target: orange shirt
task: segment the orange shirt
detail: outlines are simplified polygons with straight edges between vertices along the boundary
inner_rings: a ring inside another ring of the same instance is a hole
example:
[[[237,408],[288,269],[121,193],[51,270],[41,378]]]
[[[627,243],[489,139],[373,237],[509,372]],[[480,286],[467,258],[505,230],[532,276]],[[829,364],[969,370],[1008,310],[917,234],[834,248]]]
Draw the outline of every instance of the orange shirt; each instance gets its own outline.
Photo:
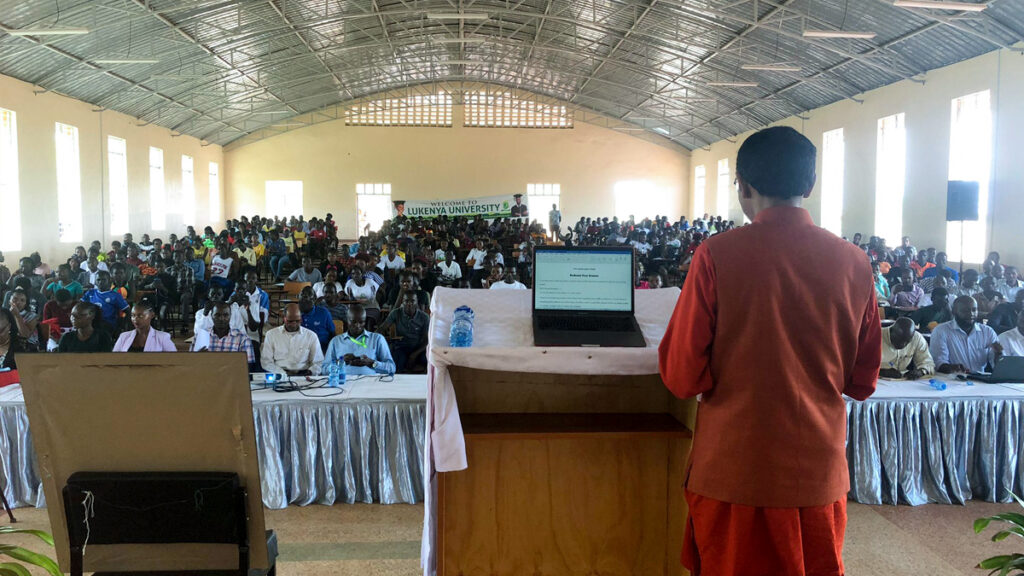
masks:
[[[844,393],[859,400],[869,397],[874,390],[881,357],[881,332],[870,267],[866,256],[853,245],[814,225],[806,209],[776,206],[759,213],[751,225],[711,237],[696,252],[681,295],[660,347],[660,372],[667,387],[680,398],[704,394],[698,410],[687,489],[696,494],[724,502],[757,507],[804,507],[829,505],[844,497],[849,487],[845,445],[846,434]]]

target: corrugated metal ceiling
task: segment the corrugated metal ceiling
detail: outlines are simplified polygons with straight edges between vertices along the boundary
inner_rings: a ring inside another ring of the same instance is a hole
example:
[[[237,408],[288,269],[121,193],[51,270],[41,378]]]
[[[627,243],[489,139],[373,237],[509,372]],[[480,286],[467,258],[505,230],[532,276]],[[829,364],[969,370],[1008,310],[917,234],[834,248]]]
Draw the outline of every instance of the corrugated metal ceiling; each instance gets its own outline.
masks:
[[[1017,42],[1024,38],[1024,0],[992,0],[982,13],[897,8],[888,0],[267,0],[225,1],[189,0],[0,0],[0,28],[88,27],[86,35],[18,37],[0,32],[0,72],[66,95],[215,143],[224,145],[295,116],[387,91],[433,83],[485,82],[520,88],[573,103],[692,149],[774,121]],[[876,32],[873,39],[812,39],[801,36],[805,29]],[[797,72],[751,71],[741,67],[753,63],[786,63],[800,68]],[[429,13],[486,14],[486,20],[431,19]],[[106,58],[159,60],[154,64],[100,64]],[[721,81],[756,81],[757,87],[708,86]]]

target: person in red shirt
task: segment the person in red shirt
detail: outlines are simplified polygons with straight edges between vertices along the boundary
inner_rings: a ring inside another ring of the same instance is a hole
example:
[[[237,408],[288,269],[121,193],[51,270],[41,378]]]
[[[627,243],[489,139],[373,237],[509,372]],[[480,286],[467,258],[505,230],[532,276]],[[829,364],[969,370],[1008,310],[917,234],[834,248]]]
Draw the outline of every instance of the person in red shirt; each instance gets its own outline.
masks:
[[[707,238],[696,251],[680,297],[659,349],[660,373],[667,388],[680,399],[701,395],[685,491],[690,510],[681,559],[694,576],[747,576],[755,574],[787,576],[841,576],[849,476],[845,454],[846,414],[843,394],[862,401],[873,393],[881,359],[881,328],[868,259],[859,249],[815,225],[801,203],[814,188],[816,151],[811,142],[790,127],[772,127],[750,136],[741,147],[735,160],[740,204],[753,224]]]

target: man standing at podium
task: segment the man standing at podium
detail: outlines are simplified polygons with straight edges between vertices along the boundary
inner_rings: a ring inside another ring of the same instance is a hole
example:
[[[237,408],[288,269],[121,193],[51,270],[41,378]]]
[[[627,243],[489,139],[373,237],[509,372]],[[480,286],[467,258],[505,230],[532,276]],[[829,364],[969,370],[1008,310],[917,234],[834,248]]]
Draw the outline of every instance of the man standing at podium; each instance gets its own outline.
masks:
[[[854,246],[815,225],[801,203],[811,193],[815,180],[815,147],[803,136],[789,127],[770,127],[749,137],[739,149],[736,165],[740,204],[753,224],[711,237],[696,250],[684,288],[660,346],[660,372],[667,387],[680,399],[701,395],[686,487],[690,513],[681,561],[694,575],[743,576],[754,574],[797,576],[841,576],[849,478],[845,453],[846,415],[843,394],[862,401],[873,393],[882,355],[880,323],[868,259]]]

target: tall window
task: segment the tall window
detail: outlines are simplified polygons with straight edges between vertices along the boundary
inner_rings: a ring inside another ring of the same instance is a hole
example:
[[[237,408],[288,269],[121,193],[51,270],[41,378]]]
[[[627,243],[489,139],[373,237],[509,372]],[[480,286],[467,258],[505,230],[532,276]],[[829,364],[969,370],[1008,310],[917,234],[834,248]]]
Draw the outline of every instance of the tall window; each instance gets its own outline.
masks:
[[[536,214],[541,215],[546,214],[550,211],[550,207],[553,203],[557,209],[561,210],[560,201],[560,184],[545,183],[547,184],[527,184],[527,206]],[[536,218],[540,221],[544,221],[544,218]]]
[[[364,234],[368,226],[370,230],[379,230],[384,221],[392,218],[391,191],[391,183],[364,183],[356,185],[358,217],[358,234]]]
[[[77,127],[56,122],[55,132],[58,198],[58,214],[59,236],[61,242],[81,242],[83,237],[80,159]]]
[[[0,208],[0,250],[20,251],[22,247],[20,202],[16,116],[15,112],[0,108]]]
[[[821,226],[837,235],[841,236],[844,189],[845,152],[844,133],[842,127],[823,133],[821,195]]]
[[[211,222],[215,224],[221,220],[221,201],[220,194],[219,165],[214,162],[209,162],[209,218]]]
[[[182,155],[181,160],[181,191],[182,221],[183,225],[195,225],[196,202],[194,170],[194,161],[192,157],[187,155]]]
[[[730,193],[732,189],[731,184],[728,159],[723,158],[718,161],[716,206],[717,214],[727,220],[729,211],[729,203]]]
[[[166,200],[163,151],[159,148],[149,147],[149,175],[150,197],[151,229],[156,230],[166,230]]]
[[[904,112],[878,120],[876,171],[875,235],[885,238],[890,246],[897,246],[902,235],[903,205],[905,184],[906,140],[905,117]]]
[[[665,214],[669,198],[667,194],[656,186],[652,181],[624,181],[618,182],[614,185],[615,205],[615,214],[622,222],[633,216],[637,222],[648,217],[653,218],[657,215]]]
[[[705,210],[706,171],[705,165],[700,165],[695,167],[694,191],[693,198],[693,213],[690,220],[702,218]]]
[[[286,218],[301,215],[303,211],[303,181],[266,181],[265,185],[266,199],[266,209],[268,217],[282,217]]]
[[[112,235],[120,235],[129,231],[129,199],[127,177],[126,140],[112,136],[108,136],[107,140],[108,172],[110,211],[110,227]]]
[[[947,250],[950,261],[962,261],[972,263],[981,263],[986,255],[989,183],[992,154],[992,137],[990,92],[988,90],[953,99],[951,107],[951,124],[949,180],[978,181],[979,199],[979,220],[972,222],[947,222]],[[961,231],[963,235],[963,253],[961,259]]]

